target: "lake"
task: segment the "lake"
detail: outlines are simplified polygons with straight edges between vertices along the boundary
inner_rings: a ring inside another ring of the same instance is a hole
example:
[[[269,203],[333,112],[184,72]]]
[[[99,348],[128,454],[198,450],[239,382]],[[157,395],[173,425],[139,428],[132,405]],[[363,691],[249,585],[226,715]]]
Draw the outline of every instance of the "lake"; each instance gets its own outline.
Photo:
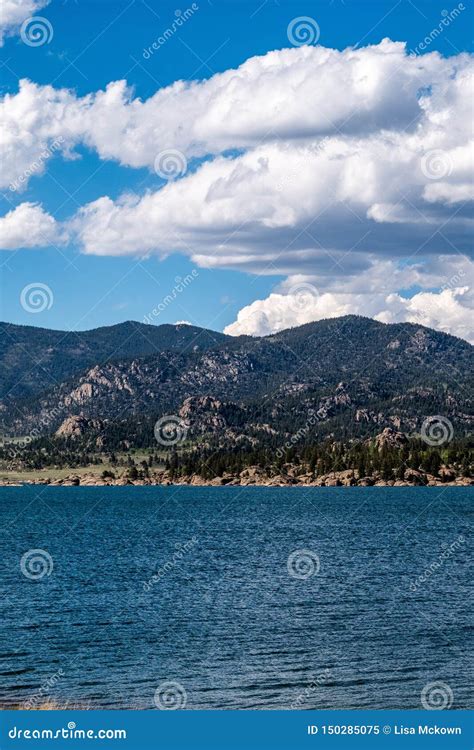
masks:
[[[454,708],[469,707],[468,643],[470,618],[469,531],[474,488],[246,488],[140,487],[55,488],[27,486],[0,489],[2,556],[2,614],[0,628],[0,703],[5,706],[32,706],[47,702],[83,708],[171,708],[173,704],[190,709],[277,709],[421,708],[422,689],[434,692],[427,700],[445,700]]]

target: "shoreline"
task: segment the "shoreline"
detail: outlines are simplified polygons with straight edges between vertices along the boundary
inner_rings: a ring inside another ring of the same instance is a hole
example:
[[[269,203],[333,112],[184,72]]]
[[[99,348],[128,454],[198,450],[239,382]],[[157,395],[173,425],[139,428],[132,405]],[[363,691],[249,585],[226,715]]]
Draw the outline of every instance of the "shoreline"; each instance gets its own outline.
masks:
[[[148,486],[171,487],[179,486],[202,487],[244,487],[248,486],[277,487],[444,487],[465,487],[474,486],[474,479],[470,477],[455,476],[447,471],[442,475],[435,476],[416,470],[410,470],[404,479],[385,480],[379,476],[359,477],[354,470],[346,470],[315,477],[304,474],[299,476],[292,474],[269,476],[257,467],[251,467],[239,476],[227,475],[216,477],[212,479],[205,479],[198,475],[178,477],[171,477],[168,472],[159,472],[148,477],[131,478],[125,475],[116,478],[98,476],[91,473],[80,475],[72,473],[63,477],[15,476],[10,478],[6,476],[0,477],[0,487],[15,486],[44,486],[59,487],[63,486],[96,487],[144,487]]]

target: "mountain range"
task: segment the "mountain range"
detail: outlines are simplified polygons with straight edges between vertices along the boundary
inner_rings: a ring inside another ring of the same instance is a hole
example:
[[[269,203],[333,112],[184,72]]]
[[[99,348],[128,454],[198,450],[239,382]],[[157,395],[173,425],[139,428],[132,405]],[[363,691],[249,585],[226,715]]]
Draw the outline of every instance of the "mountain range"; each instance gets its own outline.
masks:
[[[210,435],[230,441],[245,439],[253,444],[283,438],[303,428],[305,440],[349,438],[380,433],[386,426],[414,435],[428,415],[441,415],[451,421],[457,437],[471,433],[473,421],[473,347],[463,340],[416,324],[385,324],[356,315],[318,321],[264,337],[234,337],[184,324],[153,326],[132,321],[84,332],[65,332],[1,323],[0,356],[2,377],[0,387],[0,426],[4,435],[79,435],[88,431],[100,437],[103,445],[152,445],[154,423],[165,415],[175,415],[186,423],[189,437],[197,440]]]

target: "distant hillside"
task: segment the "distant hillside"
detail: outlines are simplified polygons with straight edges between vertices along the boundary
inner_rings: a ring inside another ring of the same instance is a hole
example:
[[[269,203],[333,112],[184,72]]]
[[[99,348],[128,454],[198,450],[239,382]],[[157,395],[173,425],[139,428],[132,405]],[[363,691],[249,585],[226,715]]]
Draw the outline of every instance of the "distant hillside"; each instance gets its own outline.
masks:
[[[4,404],[1,416],[5,432],[22,436],[40,427],[44,434],[51,434],[70,416],[81,416],[87,432],[88,419],[91,435],[100,435],[101,445],[115,446],[123,440],[132,445],[153,445],[153,423],[163,415],[174,414],[187,421],[190,437],[210,436],[222,442],[249,441],[254,444],[273,440],[277,443],[302,428],[304,441],[375,434],[390,426],[407,433],[416,432],[427,415],[440,414],[450,419],[459,435],[472,431],[474,348],[466,342],[449,335],[412,324],[387,325],[356,315],[312,323],[267,337],[237,339],[189,326],[146,326],[133,322],[76,335],[12,326],[7,347],[2,341],[2,358],[7,361],[10,383],[23,376],[25,389],[29,397]],[[39,395],[33,396],[53,381],[60,381]],[[41,368],[33,364],[31,355],[43,361]],[[46,374],[37,375],[44,365]]]
[[[142,357],[169,350],[187,351],[195,348],[202,351],[214,346],[227,338],[223,334],[187,325],[167,325],[153,326],[131,321],[112,326],[98,328],[90,331],[66,332],[0,322],[0,399],[11,399],[31,396],[52,388],[89,366],[127,358]]]

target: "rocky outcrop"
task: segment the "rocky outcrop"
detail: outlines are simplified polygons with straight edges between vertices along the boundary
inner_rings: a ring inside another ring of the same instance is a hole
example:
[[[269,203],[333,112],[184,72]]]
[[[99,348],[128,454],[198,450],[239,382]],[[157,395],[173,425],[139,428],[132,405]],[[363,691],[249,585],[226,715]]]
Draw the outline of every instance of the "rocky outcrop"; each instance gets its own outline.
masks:
[[[391,427],[387,427],[375,437],[375,444],[380,451],[385,446],[393,448],[398,448],[402,447],[408,443],[408,437],[403,433],[398,431]]]
[[[372,476],[359,477],[357,471],[351,470],[335,471],[315,477],[312,473],[287,464],[281,468],[279,473],[269,474],[259,466],[248,466],[237,475],[226,472],[222,475],[209,479],[196,475],[173,477],[169,470],[156,470],[132,480],[127,471],[113,476],[100,476],[90,473],[72,474],[62,478],[52,479],[36,477],[27,484],[47,484],[53,486],[145,486],[158,485],[162,486],[177,485],[206,486],[257,486],[278,487],[285,486],[342,487],[425,486],[474,486],[474,479],[457,475],[454,470],[443,467],[438,476],[431,475],[420,470],[408,469],[405,473],[404,479],[383,480],[377,472]],[[0,484],[11,484],[16,486],[20,483],[16,479],[11,481],[3,480]]]
[[[228,426],[227,416],[232,415],[234,423],[245,424],[246,410],[233,402],[225,402],[208,394],[204,396],[190,396],[183,401],[178,414],[186,425],[189,436],[212,435],[218,434],[225,439],[231,439],[233,443],[238,442],[240,436]],[[250,439],[246,436],[241,436],[245,441]],[[264,428],[270,430],[267,424]]]
[[[55,434],[59,437],[78,437],[83,435],[90,430],[101,430],[105,424],[100,420],[89,419],[81,415],[67,417],[61,424]]]
[[[222,414],[224,407],[223,403],[219,400],[210,396],[193,396],[185,399],[178,413],[180,418],[189,426],[189,430],[194,433],[214,433],[223,430],[227,427],[226,421]]]
[[[319,419],[324,419],[336,412],[338,408],[350,406],[352,402],[349,394],[347,391],[347,384],[343,382],[339,382],[336,387],[334,394],[329,395],[320,400],[316,413]]]
[[[11,372],[11,384],[28,381],[28,390],[34,389],[35,398],[26,402],[10,402],[0,405],[0,425],[2,433],[13,438],[25,435],[52,435],[66,416],[83,415],[90,419],[108,419],[115,436],[121,425],[132,447],[146,444],[143,423],[165,415],[177,415],[181,408],[197,437],[220,432],[225,440],[229,430],[264,445],[272,435],[284,436],[304,426],[303,440],[309,443],[326,439],[369,438],[387,426],[409,434],[417,432],[428,414],[442,414],[452,422],[457,439],[467,434],[474,422],[471,416],[473,349],[466,343],[442,333],[409,324],[386,325],[352,315],[313,323],[264,337],[228,337],[185,327],[127,325],[120,335],[120,348],[110,345],[119,332],[112,329],[67,337],[57,332],[27,333],[28,346],[35,348],[38,335],[60,346],[63,338],[69,342],[62,358],[55,359],[52,383],[42,383],[40,371],[36,373],[41,388],[31,382],[31,374],[17,357],[19,373]],[[75,337],[87,346],[84,361]],[[136,337],[142,337],[143,358],[136,348]],[[148,430],[149,448],[153,439],[153,421]],[[71,372],[71,359],[78,360]],[[438,373],[443,372],[442,388]]]
[[[361,422],[372,423],[382,425],[385,419],[383,414],[375,412],[365,408],[360,408],[356,410],[354,418],[355,421],[360,423]]]

